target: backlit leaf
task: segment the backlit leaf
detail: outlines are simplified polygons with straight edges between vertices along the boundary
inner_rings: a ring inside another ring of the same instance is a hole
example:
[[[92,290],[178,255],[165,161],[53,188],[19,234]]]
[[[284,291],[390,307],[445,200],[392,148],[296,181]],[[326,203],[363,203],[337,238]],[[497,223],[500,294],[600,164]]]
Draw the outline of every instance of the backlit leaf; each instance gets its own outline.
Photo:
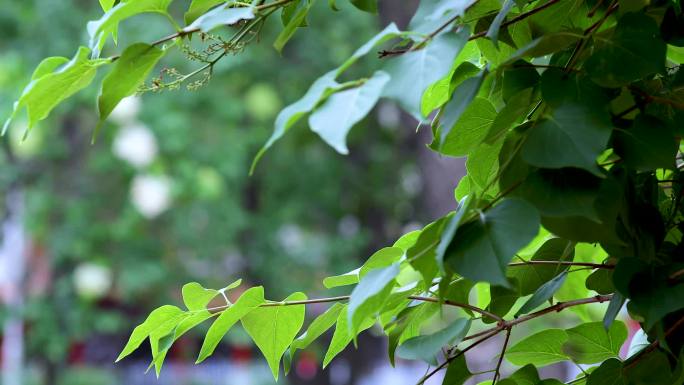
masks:
[[[525,365],[531,363],[540,367],[569,359],[562,351],[562,346],[568,339],[568,335],[564,330],[556,329],[548,329],[543,331],[536,333],[524,339],[513,346],[506,351],[505,358],[510,362],[516,365]]]
[[[293,305],[291,306],[280,306],[260,307],[253,310],[242,317],[241,322],[245,330],[253,340],[264,356],[270,368],[275,379],[278,379],[280,360],[293,341],[303,324],[306,310],[304,305]],[[298,292],[287,297],[284,301],[298,301],[308,299],[305,294]]]
[[[115,63],[112,69],[103,80],[102,85],[98,99],[98,108],[100,121],[104,121],[114,109],[122,99],[133,94],[144,81],[160,59],[164,56],[165,51],[150,45],[142,43],[136,43],[126,48],[119,59]]]
[[[610,358],[618,358],[621,348],[627,337],[627,330],[624,324],[620,320],[613,323],[607,332],[602,323],[603,322],[595,322],[582,324],[567,330],[568,340],[563,347],[563,351],[576,362],[582,364],[590,364],[599,363]]]
[[[208,331],[203,343],[196,363],[201,362],[211,355],[223,337],[235,323],[241,319],[247,314],[254,310],[264,303],[264,294],[263,287],[252,287],[245,291],[235,303],[224,310],[221,313],[211,326]]]

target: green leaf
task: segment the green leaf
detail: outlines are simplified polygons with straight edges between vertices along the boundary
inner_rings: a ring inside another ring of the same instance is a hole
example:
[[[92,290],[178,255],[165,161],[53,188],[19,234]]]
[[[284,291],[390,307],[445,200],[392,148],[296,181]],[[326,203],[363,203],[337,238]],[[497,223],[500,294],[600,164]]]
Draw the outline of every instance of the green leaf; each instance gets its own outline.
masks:
[[[184,16],[184,20],[187,26],[188,25],[195,21],[199,17],[206,12],[212,8],[220,4],[224,4],[227,2],[224,0],[192,0],[187,12],[185,12]]]
[[[529,88],[521,91],[509,98],[506,104],[497,114],[489,129],[489,131],[484,140],[490,143],[493,142],[504,135],[510,129],[513,124],[521,122],[531,110],[530,105],[532,101],[533,89]]]
[[[600,114],[585,107],[573,104],[564,104],[555,110],[552,116],[532,127],[521,150],[522,158],[530,164],[538,167],[549,168],[575,167],[582,168],[599,176],[603,175],[596,163],[596,159],[606,148],[611,132],[612,127],[606,114]]]
[[[598,49],[587,60],[583,67],[597,84],[607,87],[618,87],[652,74],[664,73],[665,69],[666,45],[660,35],[660,31],[656,22],[645,13],[629,13],[620,18],[613,34],[608,39],[598,35],[594,37],[597,41]]]
[[[452,241],[457,230],[464,218],[471,208],[473,204],[473,200],[469,195],[460,201],[458,208],[454,214],[449,219],[447,224],[441,233],[439,243],[435,251],[435,259],[441,272],[444,272],[444,258],[447,248]]]
[[[566,267],[562,265],[549,265],[532,264],[528,265],[509,267],[508,276],[514,278],[518,281],[521,295],[528,295],[533,293],[545,283],[549,281],[562,272]],[[553,238],[546,241],[535,253],[531,260],[534,261],[572,261],[574,256],[574,243],[570,241],[559,238]]]
[[[569,358],[562,352],[562,346],[568,339],[568,335],[564,330],[556,329],[548,329],[532,335],[524,339],[513,346],[506,351],[505,358],[510,362],[516,365],[525,365],[531,363],[539,367],[566,360]]]
[[[595,370],[590,374],[586,385],[625,385],[626,381],[623,377],[622,364],[620,360],[613,358],[604,362]]]
[[[405,252],[401,247],[386,247],[377,251],[367,259],[361,267],[341,275],[326,277],[323,281],[324,286],[329,289],[330,288],[355,284],[369,271],[378,268],[389,266],[401,259]],[[421,232],[417,231],[412,233],[416,236]]]
[[[603,319],[603,325],[605,329],[609,329],[612,324],[622,308],[626,300],[622,294],[618,292],[615,292],[609,303],[609,304]]]
[[[394,38],[407,35],[409,32],[401,32],[397,27],[395,23],[391,23],[367,42],[356,50],[342,65],[337,68],[336,73],[338,77],[341,74],[345,71],[359,59],[367,54],[376,47]]]
[[[595,291],[599,294],[603,295],[608,294],[615,292],[615,288],[613,284],[613,278],[612,280],[613,273],[613,269],[597,269],[586,278],[585,284],[586,288]]]
[[[421,112],[423,116],[429,115],[433,110],[442,106],[447,103],[456,87],[465,80],[474,76],[480,71],[479,67],[465,60],[464,57],[468,56],[467,50],[468,44],[462,50],[457,56],[457,58],[454,62],[454,66],[448,75],[429,86],[423,94],[421,101]]]
[[[278,380],[280,361],[283,355],[293,341],[303,324],[305,315],[305,305],[294,305],[290,306],[280,306],[260,307],[251,311],[241,318],[241,322],[245,330],[254,341],[264,356],[270,368],[275,379]],[[307,296],[304,293],[298,292],[287,297],[284,301],[297,301],[306,300]]]
[[[323,281],[323,285],[328,289],[336,287],[352,285],[359,282],[359,274],[360,268],[344,274],[334,276],[326,277]]]
[[[599,223],[601,222],[596,209],[595,204],[599,195],[602,179],[597,177],[590,173],[580,169],[572,168],[563,168],[558,170],[547,169],[540,169],[530,173],[523,183],[511,195],[520,197],[533,204],[539,211],[542,216],[555,217],[582,216]]]
[[[415,230],[401,236],[392,246],[398,248],[405,252],[409,249],[415,244],[421,233],[421,230]]]
[[[398,102],[401,107],[420,121],[424,120],[421,111],[421,102],[423,94],[428,87],[449,73],[454,60],[466,43],[470,33],[468,28],[463,28],[459,33],[446,33],[439,35],[423,48],[408,52],[388,60],[383,68],[391,77],[391,80],[384,89],[383,96]]]
[[[486,35],[498,49],[498,41],[499,31],[503,22],[515,3],[513,0],[505,0],[499,12],[491,23]]]
[[[629,129],[616,129],[613,144],[615,153],[620,156],[626,166],[636,169],[638,171],[651,171],[660,168],[674,168],[675,156],[677,152],[678,146],[673,133],[670,128],[658,119],[641,114],[639,114]]]
[[[393,327],[389,329],[388,338],[388,354],[391,366],[395,366],[395,355],[397,347],[406,340],[420,335],[420,330],[424,323],[440,310],[440,305],[437,303],[427,302],[415,304],[415,305],[404,310],[397,315]],[[388,328],[386,325],[385,329],[387,332]]]
[[[336,328],[329,346],[324,358],[323,365],[324,369],[336,355],[343,351],[346,346],[352,341],[352,336],[348,322],[348,305],[344,305],[337,319]],[[359,332],[363,331],[371,327],[374,323],[374,319],[366,319],[363,323],[359,330]]]
[[[404,252],[401,248],[395,247],[386,247],[377,251],[366,260],[359,270],[359,278],[363,278],[366,274],[372,270],[389,266],[399,261],[404,256]]]
[[[251,288],[245,291],[236,302],[221,313],[211,326],[207,333],[203,343],[196,363],[202,362],[213,353],[215,349],[223,337],[236,322],[248,314],[256,309],[265,302],[264,297],[264,291],[262,286]]]
[[[69,59],[65,57],[49,57],[41,61],[34,71],[32,75],[31,80],[36,80],[43,76],[47,75],[55,71],[59,67],[69,62]]]
[[[627,337],[627,330],[625,326],[622,322],[618,321],[613,323],[608,332],[603,326],[602,322],[597,322],[585,323],[566,330],[568,337],[567,341],[563,347],[563,351],[577,363],[584,364],[592,364],[601,362],[610,358],[619,358],[620,350]]]
[[[440,121],[439,138],[431,143],[431,148],[448,155],[455,156],[465,156],[486,137],[488,130],[496,115],[496,110],[489,100],[482,98],[475,98],[486,74],[486,70],[482,70],[477,76],[465,80],[455,91],[451,99],[443,108],[444,113]]]
[[[492,144],[480,143],[475,149],[471,151],[466,160],[466,169],[475,190],[484,194],[495,195],[498,191],[498,186],[495,182],[495,178],[499,175],[499,157],[504,141],[502,137],[500,140]]]
[[[501,317],[505,317],[520,297],[520,292],[515,281],[511,279],[515,284],[511,288],[493,285],[490,285],[489,293],[490,295],[490,301],[487,307],[488,311]],[[497,322],[497,319],[491,318],[486,316],[482,318],[484,323],[490,323]]]
[[[184,313],[181,309],[175,306],[168,305],[164,305],[152,311],[144,321],[134,329],[127,343],[115,361],[117,362],[129,355],[139,347],[144,340],[148,338],[150,334],[162,327],[167,323],[177,322]]]
[[[351,293],[348,308],[348,325],[350,334],[355,337],[360,331],[361,326],[365,320],[377,313],[387,299],[395,282],[394,278],[400,273],[399,264],[396,263],[388,267],[372,270],[365,275]]]
[[[467,365],[466,359],[464,354],[461,354],[450,362],[447,368],[442,385],[462,385],[473,375],[470,371]]]
[[[218,27],[232,25],[240,21],[254,19],[255,16],[253,7],[242,7],[230,8],[227,6],[221,6],[201,15],[188,26],[184,30],[190,31],[199,30],[203,32],[208,32]]]
[[[209,302],[220,292],[216,290],[204,288],[202,285],[196,282],[191,282],[183,286],[182,291],[183,302],[190,311],[199,310],[204,310]]]
[[[478,3],[474,0],[425,0],[418,3],[418,8],[409,23],[409,29],[418,33],[427,34],[435,30],[436,26],[444,25],[457,16],[463,16],[467,9],[469,12],[467,19],[472,20],[478,18],[470,14],[473,7],[478,9]],[[499,5],[498,3],[495,8],[498,9]]]
[[[662,384],[675,385],[676,383],[672,377],[671,367],[667,355],[661,350],[654,350],[642,356],[636,362],[632,361],[631,364],[623,364],[623,375],[625,382],[631,385],[658,385]]]
[[[99,2],[104,12],[106,12],[113,7],[114,4],[116,0],[99,0]]]
[[[541,76],[534,67],[530,66],[528,62],[521,60],[519,60],[512,64],[511,68],[507,68],[503,73],[502,88],[502,97],[507,103],[513,96],[526,89],[536,87],[540,81]]]
[[[127,18],[143,13],[159,13],[166,14],[167,9],[172,0],[137,0],[133,1],[125,1],[118,4],[105,13],[100,19],[88,22],[87,28],[90,38],[89,48],[95,50],[103,44],[104,39],[112,30],[116,28],[121,21]]]
[[[582,31],[563,31],[561,32],[549,33],[537,38],[518,50],[512,55],[510,56],[505,64],[514,62],[522,58],[532,57],[531,58],[543,56],[560,51],[571,45],[584,37]]]
[[[539,385],[540,378],[537,370],[535,366],[531,364],[527,364],[512,374],[509,378],[514,381],[518,385]]]
[[[391,77],[382,71],[378,71],[360,86],[334,93],[309,116],[309,124],[312,130],[318,134],[328,144],[341,154],[348,154],[346,139],[348,133],[352,127],[367,115],[377,102],[383,89]]]
[[[276,39],[273,44],[274,48],[280,53],[284,47],[301,25],[305,21],[311,6],[316,0],[300,0],[297,4],[295,12]]]
[[[670,45],[667,45],[667,59],[674,63],[680,63],[684,62],[684,47],[678,47]]]
[[[456,233],[454,240],[447,251],[445,262],[457,273],[474,281],[485,281],[502,286],[508,286],[505,273],[508,264],[518,250],[524,246],[535,237],[539,229],[539,215],[531,205],[519,199],[503,199],[499,204],[479,216],[476,220],[462,225]]]
[[[565,284],[555,293],[554,298],[558,301],[566,301],[588,297],[592,294],[586,288],[584,284],[591,271],[576,269],[567,278]],[[575,245],[575,262],[580,262],[599,263],[606,258],[605,252],[599,246],[586,243],[579,243]],[[569,309],[570,311],[574,312],[584,321],[589,321],[593,320],[587,306],[576,306]]]
[[[431,286],[434,278],[439,272],[438,262],[436,256],[436,251],[441,239],[442,232],[448,217],[443,217],[424,227],[415,243],[406,253],[406,258],[414,269],[420,273],[426,286]]]
[[[168,320],[160,324],[150,332],[149,339],[152,356],[152,361],[147,370],[154,366],[157,378],[159,377],[166,354],[175,339],[175,331],[180,322],[188,317],[187,312],[177,317]]]
[[[21,108],[26,107],[29,120],[29,129],[37,122],[46,118],[54,107],[75,93],[89,85],[96,73],[97,67],[110,62],[106,60],[89,60],[90,49],[81,46],[75,56],[64,65],[64,58],[56,57],[49,58],[40,63],[33,75],[32,80],[25,88],[19,99],[15,104],[12,116],[4,123],[3,132],[7,129],[11,120]]]
[[[104,121],[114,109],[122,99],[136,92],[138,88],[144,81],[155,66],[165,53],[165,51],[150,45],[143,43],[136,43],[126,48],[119,59],[115,63],[113,69],[107,74],[103,80],[98,99],[98,107],[100,122]]]
[[[257,163],[267,150],[291,128],[299,119],[312,110],[326,97],[329,92],[340,85],[334,79],[336,75],[336,71],[330,71],[315,81],[301,99],[283,109],[276,118],[275,123],[274,132],[257,154],[254,159],[249,174],[253,173]]]
[[[377,13],[377,0],[350,0],[351,3],[357,8],[364,11],[372,13]]]
[[[440,352],[442,347],[446,345],[457,345],[466,335],[470,327],[470,320],[465,318],[459,318],[445,328],[432,334],[424,335],[412,338],[405,341],[397,350],[396,354],[400,357],[411,360],[423,360],[433,365],[437,365],[437,359],[436,355]]]
[[[306,332],[292,342],[290,349],[293,354],[296,349],[305,349],[316,339],[333,326],[337,321],[339,315],[345,306],[340,303],[336,303],[315,319],[309,326]]]
[[[567,271],[564,271],[541,286],[525,303],[516,314],[517,317],[522,314],[528,313],[535,309],[553,297],[553,296],[563,284],[568,275]]]

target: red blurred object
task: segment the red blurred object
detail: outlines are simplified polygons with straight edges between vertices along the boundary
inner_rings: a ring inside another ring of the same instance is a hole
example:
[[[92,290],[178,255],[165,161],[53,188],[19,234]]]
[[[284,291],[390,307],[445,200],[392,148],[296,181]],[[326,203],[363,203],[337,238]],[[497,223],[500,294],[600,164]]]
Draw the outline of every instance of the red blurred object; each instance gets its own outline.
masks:
[[[318,368],[316,359],[314,355],[310,353],[303,351],[296,363],[295,369],[296,373],[301,379],[306,380],[311,380],[316,376]]]
[[[250,346],[242,345],[235,345],[231,346],[230,355],[231,360],[237,363],[246,363],[252,360],[252,351]]]
[[[77,364],[85,362],[85,355],[86,345],[82,342],[76,342],[78,343],[73,343],[70,347],[68,355],[68,364]]]

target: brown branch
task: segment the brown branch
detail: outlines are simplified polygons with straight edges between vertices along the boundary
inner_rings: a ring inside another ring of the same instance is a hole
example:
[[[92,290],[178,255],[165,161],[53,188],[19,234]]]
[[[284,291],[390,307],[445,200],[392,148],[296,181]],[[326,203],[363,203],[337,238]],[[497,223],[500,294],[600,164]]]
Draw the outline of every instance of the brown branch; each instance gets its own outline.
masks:
[[[598,0],[592,9],[587,13],[587,17],[590,18],[594,16],[594,15],[598,10],[602,4],[603,4],[604,0]]]
[[[668,105],[676,109],[684,110],[684,103],[679,102],[669,99],[658,96],[648,94],[648,93],[635,86],[630,86],[629,88],[631,91],[636,93],[643,98],[646,103],[653,102],[659,104]]]
[[[415,300],[425,302],[438,303],[442,303],[446,305],[470,310],[478,313],[482,315],[496,320],[498,323],[502,324],[506,321],[499,316],[485,310],[469,304],[455,302],[448,300],[440,300],[440,298],[409,295],[407,299]],[[350,295],[340,296],[292,301],[281,301],[267,302],[259,306],[261,307],[268,307],[287,306],[304,305],[345,301],[350,299]],[[228,308],[231,305],[216,306],[218,307],[207,308],[208,311],[216,311]]]
[[[614,269],[616,265],[607,264],[591,263],[583,262],[561,261],[555,261],[529,260],[529,261],[509,263],[508,266],[511,267],[533,265],[556,265],[575,266],[579,266],[595,268],[600,269]]]
[[[471,340],[495,331],[499,332],[503,330],[539,317],[552,312],[558,312],[571,307],[594,303],[601,303],[609,301],[612,297],[612,293],[608,295],[599,295],[591,297],[564,302],[560,302],[538,311],[503,323],[495,327],[487,329],[472,335],[467,336],[462,340]]]
[[[605,22],[610,15],[617,10],[619,5],[617,1],[618,0],[614,0],[613,2],[604,15],[596,22],[583,31],[583,38],[578,42],[570,56],[565,66],[567,72],[571,68],[572,68],[582,49],[583,49],[588,37]]]
[[[636,364],[640,360],[648,353],[658,348],[659,344],[659,340],[655,340],[645,348],[640,351],[633,356],[628,359],[625,363],[626,364],[622,369],[628,369]],[[677,329],[684,324],[684,317],[681,318],[664,333],[663,339],[667,337],[671,334]]]
[[[389,56],[394,56],[403,54],[414,49],[414,47],[420,47],[447,27],[457,19],[461,15],[457,15],[450,18],[443,24],[438,27],[435,31],[431,32],[425,40],[410,48],[391,50],[383,50],[378,52],[379,59]],[[562,0],[551,0],[546,3],[527,12],[521,14],[501,24],[501,28],[504,28],[527,18],[561,1]],[[480,32],[472,35],[468,39],[468,41],[474,40],[486,36],[488,30],[484,30]]]
[[[425,383],[428,379],[438,372],[446,367],[450,362],[459,357],[463,355],[468,351],[496,335],[503,329],[497,328],[497,329],[488,334],[484,337],[476,341],[461,351],[449,357],[441,364],[433,370],[421,378],[417,384],[417,385],[421,385]]]
[[[519,15],[501,24],[500,28],[504,28],[508,26],[523,20],[533,15],[542,11],[551,6],[560,2],[562,0],[551,0],[546,3],[538,7],[526,12]],[[486,36],[488,30],[484,30],[480,32],[470,36],[469,40],[474,40]]]
[[[672,281],[673,281],[683,276],[684,276],[684,269],[681,269],[672,274],[667,278]]]
[[[186,25],[186,27],[174,33],[158,39],[150,43],[151,46],[157,46],[164,43],[181,37],[188,36],[200,31],[200,28],[195,28],[189,29]],[[258,12],[283,5],[295,0],[278,0],[271,3],[259,5],[253,8]],[[108,58],[112,63],[120,58],[121,54],[116,54]]]
[[[497,315],[485,310],[468,304],[460,303],[448,300],[442,300],[441,303],[456,307],[467,309],[478,313],[482,315],[493,319],[501,324],[506,321],[501,317]],[[417,300],[427,302],[440,303],[440,299],[431,297],[412,296],[408,296],[409,299]]]
[[[511,327],[552,312],[559,312],[567,308],[586,304],[607,302],[612,298],[612,294],[608,295],[599,295],[592,297],[570,301],[564,302],[560,302],[556,304],[527,315],[508,321],[503,325],[506,327]]]
[[[506,335],[497,364],[495,371],[494,377],[493,378],[492,385],[495,385],[500,377],[500,370],[505,353],[505,352],[507,348],[510,337],[511,332],[511,328],[510,327],[506,329]]]

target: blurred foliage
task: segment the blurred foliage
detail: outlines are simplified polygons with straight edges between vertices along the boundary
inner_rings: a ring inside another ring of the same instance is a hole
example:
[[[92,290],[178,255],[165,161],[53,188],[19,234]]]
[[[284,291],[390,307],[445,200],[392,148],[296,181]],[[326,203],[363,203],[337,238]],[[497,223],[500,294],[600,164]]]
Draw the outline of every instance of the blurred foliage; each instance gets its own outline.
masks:
[[[35,259],[48,260],[48,286],[31,291],[25,314],[28,326],[28,357],[56,365],[73,358],[74,346],[97,334],[124,335],[151,307],[178,297],[180,284],[193,279],[217,288],[237,275],[270,288],[268,296],[279,297],[296,289],[314,292],[320,288],[319,277],[351,269],[372,245],[397,236],[408,219],[415,220],[410,200],[415,192],[398,187],[397,174],[386,169],[412,170],[412,165],[394,149],[402,138],[369,119],[361,129],[363,143],[350,136],[351,147],[365,147],[346,163],[310,133],[297,129],[263,160],[264,165],[252,178],[246,176],[252,157],[271,132],[275,113],[301,95],[315,77],[341,61],[377,30],[376,19],[346,9],[333,13],[320,4],[311,20],[317,33],[297,35],[280,56],[269,44],[253,44],[243,54],[223,60],[216,66],[211,86],[144,94],[140,114],[134,119],[149,127],[158,142],[158,154],[151,164],[137,168],[116,157],[110,149],[122,126],[106,122],[94,146],[89,141],[97,120],[94,107],[97,90],[93,85],[61,106],[56,115],[42,122],[22,143],[22,120],[15,122],[7,139],[18,161],[0,168],[0,191],[17,182],[23,186],[26,198],[26,220]],[[39,0],[19,2],[3,1],[0,22],[0,116],[5,117],[39,59],[46,56],[71,56],[74,42],[86,42],[85,22],[101,16],[98,2]],[[140,214],[130,202],[132,179],[142,174],[166,176],[172,182],[170,208],[151,220]],[[167,22],[161,16],[143,15],[133,23],[123,23],[119,37],[121,46],[136,41],[149,41],[170,32]],[[76,290],[74,271],[85,265],[99,266],[112,277],[112,285],[103,296],[94,298]],[[165,65],[191,71],[193,63],[180,55],[165,58]],[[272,41],[278,31],[272,19],[263,31],[266,42]],[[172,5],[171,13],[181,21],[184,4]],[[383,223],[384,212],[392,215],[393,223]]]

